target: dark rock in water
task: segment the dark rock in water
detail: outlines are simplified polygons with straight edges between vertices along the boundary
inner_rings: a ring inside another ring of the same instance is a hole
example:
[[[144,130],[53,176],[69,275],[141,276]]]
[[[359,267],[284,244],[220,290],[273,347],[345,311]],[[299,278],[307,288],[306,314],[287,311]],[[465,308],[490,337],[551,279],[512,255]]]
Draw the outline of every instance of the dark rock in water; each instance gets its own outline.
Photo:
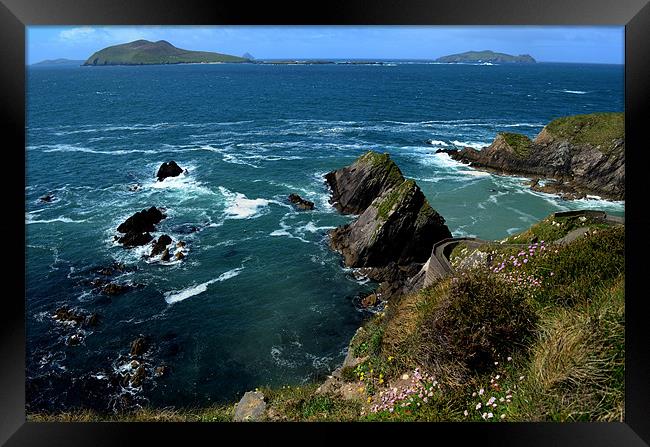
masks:
[[[66,306],[63,306],[56,309],[53,318],[56,320],[63,322],[71,322],[79,326],[94,326],[98,324],[99,320],[99,315],[95,313],[88,315],[81,311],[74,310]]]
[[[144,366],[145,365],[140,365],[135,371],[130,381],[132,386],[137,387],[141,386],[143,381],[146,377],[146,370]]]
[[[148,349],[150,345],[148,338],[143,336],[139,336],[138,338],[134,340],[131,344],[130,353],[131,356],[140,356],[145,353]]]
[[[400,184],[405,180],[399,168],[390,158],[388,154],[381,154],[370,151],[360,157],[352,165],[330,172],[325,175],[326,182],[331,189],[330,203],[343,214],[360,214],[371,204],[374,199],[390,189]]]
[[[151,253],[151,257],[156,256],[161,253],[164,252],[168,245],[172,243],[172,241],[171,237],[163,233],[153,245],[153,247]]]
[[[176,260],[180,260],[184,259],[185,256],[183,252],[178,251],[178,252],[175,253],[175,258]]]
[[[441,153],[452,154],[456,154],[458,151],[458,149],[438,149],[437,151],[436,149],[436,154]]]
[[[158,180],[161,181],[168,177],[174,177],[179,175],[183,173],[183,169],[177,165],[175,161],[171,160],[173,161],[166,162],[161,165],[156,175]]]
[[[135,185],[130,185],[128,186],[128,190],[132,192],[135,192],[141,189],[141,185],[137,184],[133,184]]]
[[[169,369],[166,365],[162,365],[157,367],[154,369],[154,375],[157,377],[161,377],[167,374],[169,370]]]
[[[96,326],[99,324],[100,318],[98,314],[97,313],[93,313],[87,318],[86,323],[87,325],[91,327]]]
[[[151,208],[137,212],[117,227],[117,231],[121,233],[141,233],[153,231],[155,230],[155,225],[157,224],[166,217],[161,210],[152,206]]]
[[[66,339],[66,344],[70,346],[76,346],[80,344],[83,340],[82,336],[78,334],[73,334]]]
[[[149,233],[140,233],[134,232],[132,233],[128,233],[118,239],[118,242],[129,248],[148,244],[149,242],[153,240],[153,236]]]
[[[177,241],[176,247],[178,248],[182,248],[186,246],[186,242],[184,241],[179,241],[178,243]]]
[[[126,247],[142,246],[150,242],[153,238],[149,232],[155,230],[155,225],[159,223],[162,219],[166,218],[162,211],[155,207],[137,212],[117,227],[117,231],[126,235],[118,238],[118,242],[122,244]]]
[[[54,199],[54,195],[52,194],[47,194],[39,198],[40,201],[46,203],[50,203]]]
[[[161,260],[165,262],[169,261],[170,257],[170,253],[168,248],[165,248],[161,257]]]
[[[128,266],[125,264],[118,262],[114,262],[110,265],[105,267],[100,267],[94,270],[97,274],[105,276],[112,276],[121,273],[137,270],[137,267],[133,266]]]
[[[291,203],[298,209],[303,210],[313,210],[314,208],[314,203],[310,201],[304,199],[299,196],[300,195],[294,194],[290,194],[288,198]]]
[[[131,286],[127,284],[109,283],[101,287],[101,293],[109,296],[113,296],[121,294],[131,290]]]

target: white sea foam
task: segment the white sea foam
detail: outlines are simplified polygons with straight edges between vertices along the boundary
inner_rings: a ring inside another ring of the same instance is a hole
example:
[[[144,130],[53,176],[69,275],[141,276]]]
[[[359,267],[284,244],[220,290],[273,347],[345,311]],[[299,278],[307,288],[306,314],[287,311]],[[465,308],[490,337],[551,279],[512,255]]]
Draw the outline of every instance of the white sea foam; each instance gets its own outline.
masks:
[[[490,143],[480,142],[466,142],[455,140],[451,141],[451,142],[454,146],[465,147],[470,147],[476,149],[480,149],[486,146],[490,146]]]
[[[576,94],[586,94],[589,93],[585,91],[569,90],[563,90],[561,91],[565,93]]]
[[[238,276],[245,267],[239,267],[222,273],[219,277],[203,283],[178,291],[174,291],[165,293],[165,301],[169,304],[171,304],[182,301],[193,296],[198,295],[207,291],[208,286],[214,283],[225,281],[234,277]]]
[[[33,219],[31,215],[27,214],[26,217],[26,224],[47,224],[55,222],[70,223],[79,223],[86,222],[86,220],[75,220],[64,216],[60,216],[56,218],[39,220]]]
[[[450,145],[444,141],[438,140],[428,140],[427,143],[431,145],[438,146],[447,147]]]
[[[229,191],[227,188],[220,186],[219,190],[226,200],[226,206],[224,213],[226,218],[235,219],[246,219],[259,217],[264,214],[270,202],[268,200],[259,198],[257,199],[249,199],[243,194]]]
[[[57,144],[53,145],[43,145],[29,146],[28,149],[46,148],[42,151],[45,153],[64,152],[74,152],[109,155],[125,155],[137,153],[146,154],[154,154],[158,152],[154,150],[133,149],[127,150],[97,150],[84,147],[65,144]]]

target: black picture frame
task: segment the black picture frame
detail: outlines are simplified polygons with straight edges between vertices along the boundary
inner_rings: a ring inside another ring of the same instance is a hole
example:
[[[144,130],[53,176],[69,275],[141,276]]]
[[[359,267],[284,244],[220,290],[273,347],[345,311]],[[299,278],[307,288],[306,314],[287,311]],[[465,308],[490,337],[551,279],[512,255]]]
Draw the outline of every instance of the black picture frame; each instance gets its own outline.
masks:
[[[3,226],[7,237],[5,249],[11,264],[4,269],[5,278],[0,311],[0,444],[15,446],[31,445],[108,446],[139,444],[164,445],[203,438],[215,443],[227,441],[225,430],[236,433],[244,441],[253,434],[276,435],[279,442],[326,440],[334,442],[348,438],[352,433],[362,435],[365,443],[394,434],[408,442],[433,442],[476,443],[482,445],[537,445],[640,446],[650,442],[650,367],[643,281],[647,274],[643,259],[650,244],[643,236],[650,223],[644,212],[644,174],[648,151],[645,133],[650,97],[650,7],[645,0],[492,0],[386,1],[379,3],[360,0],[332,1],[317,4],[267,3],[152,0],[2,0],[0,11],[2,101],[3,153],[11,172],[11,180],[5,184]],[[626,165],[626,383],[624,423],[539,423],[335,424],[243,424],[41,423],[25,422],[25,221],[25,47],[26,25],[79,25],[105,25],[265,24],[448,25],[625,25],[625,69]]]

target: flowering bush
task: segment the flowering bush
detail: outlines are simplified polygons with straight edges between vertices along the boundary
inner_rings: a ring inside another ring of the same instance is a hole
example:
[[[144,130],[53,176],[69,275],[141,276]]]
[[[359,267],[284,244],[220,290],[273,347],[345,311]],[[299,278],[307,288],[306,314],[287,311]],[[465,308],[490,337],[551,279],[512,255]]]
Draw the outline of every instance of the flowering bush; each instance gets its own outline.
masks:
[[[502,421],[508,419],[508,409],[517,390],[517,382],[523,381],[524,375],[517,378],[511,377],[510,369],[508,364],[512,361],[512,357],[507,357],[506,364],[495,361],[495,370],[490,376],[489,384],[483,384],[477,390],[472,393],[468,408],[464,410],[463,414],[465,418],[469,420]]]
[[[371,407],[370,411],[374,413],[382,412],[399,413],[411,412],[422,406],[427,404],[434,394],[441,392],[441,386],[435,378],[425,372],[421,372],[417,367],[412,374],[404,374],[401,378],[402,382],[392,387],[387,388],[379,392],[378,398],[378,402]]]

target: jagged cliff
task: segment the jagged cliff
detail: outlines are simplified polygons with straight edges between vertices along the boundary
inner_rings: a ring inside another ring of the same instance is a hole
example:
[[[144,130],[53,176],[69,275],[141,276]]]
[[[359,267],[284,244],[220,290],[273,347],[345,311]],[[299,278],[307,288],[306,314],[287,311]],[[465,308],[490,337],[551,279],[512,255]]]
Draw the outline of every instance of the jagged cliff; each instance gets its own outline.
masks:
[[[585,115],[578,115],[557,119],[551,122],[532,140],[523,135],[512,133],[499,133],[491,145],[479,151],[471,148],[447,151],[452,158],[480,169],[494,170],[500,173],[523,175],[535,178],[532,184],[533,189],[553,193],[559,193],[568,199],[584,197],[587,193],[597,195],[607,199],[623,200],[625,196],[625,158],[624,117],[623,113],[597,113]],[[551,179],[542,185],[536,177]]]
[[[351,223],[330,231],[330,245],[342,254],[345,265],[361,269],[366,276],[384,283],[380,288],[385,296],[396,291],[400,287],[400,283],[417,272],[430,255],[434,243],[451,235],[443,217],[433,209],[415,182],[404,178],[400,170],[387,154],[381,154],[371,151],[360,157],[351,165],[327,174],[326,179],[332,190],[332,203],[343,212],[361,214]]]

